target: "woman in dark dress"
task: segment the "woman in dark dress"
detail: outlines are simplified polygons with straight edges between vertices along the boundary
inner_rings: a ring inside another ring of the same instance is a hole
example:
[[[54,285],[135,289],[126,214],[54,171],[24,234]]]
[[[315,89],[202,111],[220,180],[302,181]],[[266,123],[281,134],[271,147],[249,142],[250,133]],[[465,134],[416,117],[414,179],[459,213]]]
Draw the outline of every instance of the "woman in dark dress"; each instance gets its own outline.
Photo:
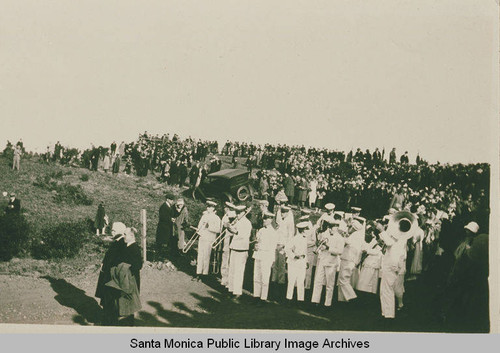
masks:
[[[104,236],[106,223],[105,221],[105,214],[104,203],[101,201],[98,206],[97,212],[95,220],[94,225],[96,229],[96,235],[100,235],[101,230]]]

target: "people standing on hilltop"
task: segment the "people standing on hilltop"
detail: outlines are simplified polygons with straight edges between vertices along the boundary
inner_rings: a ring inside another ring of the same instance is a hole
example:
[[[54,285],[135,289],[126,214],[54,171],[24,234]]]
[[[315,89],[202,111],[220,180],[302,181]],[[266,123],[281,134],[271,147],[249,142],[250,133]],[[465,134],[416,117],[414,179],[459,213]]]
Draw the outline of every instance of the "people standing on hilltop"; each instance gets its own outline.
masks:
[[[104,173],[108,173],[109,170],[111,166],[111,157],[110,152],[107,152],[104,157],[103,164],[103,170],[106,172]]]
[[[12,169],[15,170],[19,171],[20,169],[20,161],[22,150],[22,148],[18,145],[17,144],[14,148],[13,163]]]
[[[391,164],[395,164],[396,162],[396,148],[393,148],[390,153],[389,158],[389,163]]]
[[[121,158],[120,154],[116,154],[113,156],[112,163],[112,174],[114,175],[119,173],[120,169]]]
[[[110,151],[111,155],[114,155],[116,151],[117,145],[115,141],[113,141],[113,142],[110,146]]]

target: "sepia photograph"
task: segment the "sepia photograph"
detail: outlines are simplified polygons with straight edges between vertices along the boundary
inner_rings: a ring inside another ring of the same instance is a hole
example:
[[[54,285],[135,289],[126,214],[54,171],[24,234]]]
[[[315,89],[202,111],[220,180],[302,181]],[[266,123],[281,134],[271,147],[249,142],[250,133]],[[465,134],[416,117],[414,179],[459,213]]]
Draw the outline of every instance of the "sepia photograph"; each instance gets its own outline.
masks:
[[[486,333],[498,331],[498,93],[498,3],[494,1],[343,1],[183,1],[175,0],[67,1],[3,0],[0,20],[0,329],[19,323],[25,332],[38,327],[68,326],[83,333],[86,327],[215,329],[353,332]]]

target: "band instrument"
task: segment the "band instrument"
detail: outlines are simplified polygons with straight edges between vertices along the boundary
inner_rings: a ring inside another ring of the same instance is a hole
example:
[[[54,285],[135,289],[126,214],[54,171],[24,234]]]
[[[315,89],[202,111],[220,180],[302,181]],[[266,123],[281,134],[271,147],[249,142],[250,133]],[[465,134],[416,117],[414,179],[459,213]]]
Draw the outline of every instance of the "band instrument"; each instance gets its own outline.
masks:
[[[320,250],[324,246],[325,246],[328,241],[328,239],[326,236],[318,245],[316,249],[316,250],[313,251],[314,254],[318,254]]]
[[[195,230],[195,232],[193,235],[184,246],[182,250],[183,253],[187,253],[196,242],[198,239],[200,235],[199,233],[199,229],[192,226],[190,226],[190,228]]]
[[[416,219],[414,215],[407,211],[399,211],[390,216],[389,222],[387,228],[387,234],[397,241],[401,236],[405,235],[409,232],[414,230],[416,225]],[[387,246],[377,233],[375,236],[377,241],[372,247],[373,250],[376,246],[380,246],[382,254],[385,254],[387,250]],[[368,255],[367,253],[363,253],[361,260],[359,264],[360,267]],[[403,226],[403,230],[402,227],[403,223],[408,223]]]
[[[216,249],[218,247],[222,244],[225,237],[226,233],[228,230],[228,228],[224,229],[225,230],[218,235],[212,244],[212,249]],[[245,212],[244,214],[234,219],[230,224],[230,226],[234,226],[238,221],[245,217],[249,214],[252,208],[250,206]]]

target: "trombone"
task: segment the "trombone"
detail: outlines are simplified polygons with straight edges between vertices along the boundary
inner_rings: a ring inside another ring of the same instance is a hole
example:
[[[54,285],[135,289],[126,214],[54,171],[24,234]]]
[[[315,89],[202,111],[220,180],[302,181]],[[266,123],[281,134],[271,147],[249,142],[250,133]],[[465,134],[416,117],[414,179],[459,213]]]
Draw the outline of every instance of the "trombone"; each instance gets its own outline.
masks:
[[[199,229],[192,226],[190,226],[190,228],[195,230],[195,232],[193,235],[184,246],[182,250],[183,253],[187,253],[195,243],[198,239],[200,235],[199,234]]]
[[[318,254],[320,250],[320,248],[321,248],[328,242],[328,238],[326,236],[318,245],[316,249],[316,250],[313,251],[314,254]]]
[[[225,237],[226,233],[228,230],[228,228],[224,229],[225,230],[218,235],[212,244],[212,249],[216,249],[218,247],[222,244]],[[238,221],[245,217],[249,214],[252,208],[250,207],[249,207],[242,216],[238,217],[230,223],[230,226],[234,226]]]

